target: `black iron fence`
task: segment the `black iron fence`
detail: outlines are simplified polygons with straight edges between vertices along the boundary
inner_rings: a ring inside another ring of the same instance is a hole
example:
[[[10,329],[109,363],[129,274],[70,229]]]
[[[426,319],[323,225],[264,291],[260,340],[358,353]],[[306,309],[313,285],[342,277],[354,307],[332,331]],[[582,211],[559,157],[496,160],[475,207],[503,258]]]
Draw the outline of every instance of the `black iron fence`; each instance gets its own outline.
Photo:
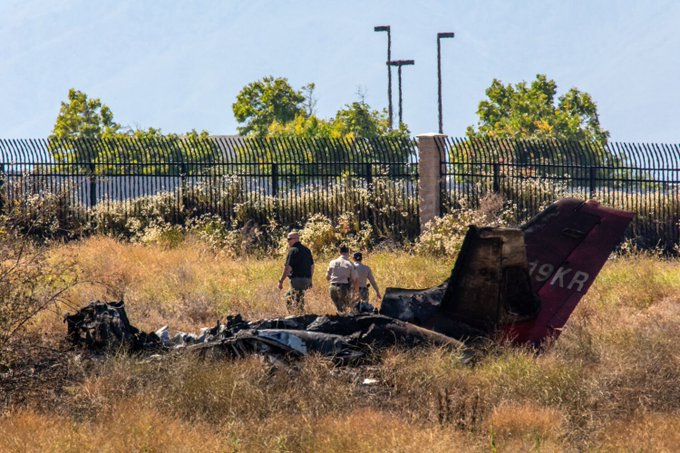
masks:
[[[442,165],[442,208],[444,212],[465,203],[476,208],[484,195],[493,192],[514,203],[517,214],[527,219],[555,200],[567,196],[586,199],[594,198],[606,205],[635,212],[636,216],[628,232],[628,238],[634,238],[640,246],[671,248],[680,241],[680,149],[679,145],[611,143],[606,146],[585,143],[548,141],[449,139],[440,143],[445,149]]]
[[[8,204],[26,203],[27,197],[59,192],[67,203],[100,227],[123,224],[131,219],[152,218],[180,224],[203,215],[216,215],[227,221],[230,226],[237,227],[248,221],[300,226],[313,214],[323,214],[334,220],[344,213],[348,222],[369,222],[378,234],[414,237],[418,234],[417,175],[416,141],[411,139],[385,138],[369,140],[246,139],[239,137],[205,137],[201,138],[164,138],[149,140],[126,138],[111,140],[0,140],[0,170],[4,174],[3,199]]]
[[[0,140],[0,208],[3,212],[33,204],[42,210],[41,200],[53,197],[51,206],[62,216],[86,220],[92,229],[121,231],[131,222],[169,222],[181,224],[202,215],[216,215],[235,228],[249,221],[300,226],[314,214],[322,214],[334,220],[343,215],[345,222],[368,222],[379,236],[415,238],[419,234],[418,149],[417,140],[386,137],[369,140],[253,139],[218,137],[94,140]],[[680,241],[680,148],[676,145],[611,143],[605,147],[575,142],[449,139],[442,140],[441,185],[442,213],[463,205],[475,208],[488,193],[497,193],[513,204],[520,220],[529,218],[560,197],[596,198],[607,205],[636,212],[636,218],[628,234],[643,246],[671,248]]]

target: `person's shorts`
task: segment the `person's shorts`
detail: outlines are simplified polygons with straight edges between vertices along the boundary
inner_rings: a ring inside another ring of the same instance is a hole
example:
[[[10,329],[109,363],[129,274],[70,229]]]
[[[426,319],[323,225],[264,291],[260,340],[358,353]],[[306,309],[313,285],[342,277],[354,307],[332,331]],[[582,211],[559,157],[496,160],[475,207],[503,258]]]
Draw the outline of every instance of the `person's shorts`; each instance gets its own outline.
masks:
[[[309,289],[309,288],[312,284],[312,280],[309,278],[296,277],[290,279],[291,287],[294,289],[299,291]]]
[[[368,287],[361,287],[360,286],[359,291],[360,300],[368,302],[369,298],[369,294]]]

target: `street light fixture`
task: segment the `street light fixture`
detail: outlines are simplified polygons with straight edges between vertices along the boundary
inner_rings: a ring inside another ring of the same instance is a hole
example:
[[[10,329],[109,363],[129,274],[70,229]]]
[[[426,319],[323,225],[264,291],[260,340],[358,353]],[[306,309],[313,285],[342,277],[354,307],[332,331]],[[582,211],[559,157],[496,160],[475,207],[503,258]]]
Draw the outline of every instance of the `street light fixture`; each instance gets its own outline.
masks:
[[[440,40],[443,38],[454,38],[455,34],[452,32],[441,32],[437,34],[437,65],[438,87],[438,119],[439,133],[442,134],[443,132],[442,107],[442,92],[441,69],[441,47]]]
[[[392,93],[391,66],[388,65],[388,106],[389,124],[389,128],[392,129],[393,123]],[[374,29],[375,32],[387,32],[388,39],[387,50],[387,62],[391,61],[391,30],[389,25],[384,25],[382,26],[375,26]]]
[[[414,60],[397,60],[393,61],[388,61],[387,64],[389,66],[398,66],[398,80],[399,102],[399,126],[401,126],[403,122],[402,119],[402,75],[402,66],[414,65]]]

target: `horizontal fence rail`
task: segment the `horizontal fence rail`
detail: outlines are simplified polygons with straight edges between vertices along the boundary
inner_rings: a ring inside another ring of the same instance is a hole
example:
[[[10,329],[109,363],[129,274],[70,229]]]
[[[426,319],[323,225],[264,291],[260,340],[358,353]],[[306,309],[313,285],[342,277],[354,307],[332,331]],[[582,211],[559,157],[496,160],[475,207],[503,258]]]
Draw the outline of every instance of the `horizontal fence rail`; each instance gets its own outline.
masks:
[[[584,199],[593,198],[608,206],[633,211],[636,215],[626,235],[644,248],[654,247],[673,248],[680,241],[680,147],[676,145],[613,143],[603,146],[587,143],[559,141],[477,140],[450,138],[442,141],[442,209],[444,213],[465,203],[477,208],[485,195],[495,193],[512,202],[522,221],[526,220],[557,199],[570,196]]]
[[[123,224],[131,218],[154,217],[162,221],[182,224],[192,218],[208,215],[218,215],[232,227],[239,227],[250,221],[283,225],[302,226],[313,214],[322,214],[336,221],[341,215],[352,217],[347,222],[369,223],[377,234],[416,237],[418,233],[417,174],[416,142],[412,139],[388,138],[347,140],[273,139],[249,139],[238,137],[163,138],[154,139],[119,138],[114,140],[0,140],[0,170],[4,176],[3,189],[5,203],[10,205],[26,201],[28,197],[48,193],[59,193],[80,216],[89,216],[102,230],[113,224]]]

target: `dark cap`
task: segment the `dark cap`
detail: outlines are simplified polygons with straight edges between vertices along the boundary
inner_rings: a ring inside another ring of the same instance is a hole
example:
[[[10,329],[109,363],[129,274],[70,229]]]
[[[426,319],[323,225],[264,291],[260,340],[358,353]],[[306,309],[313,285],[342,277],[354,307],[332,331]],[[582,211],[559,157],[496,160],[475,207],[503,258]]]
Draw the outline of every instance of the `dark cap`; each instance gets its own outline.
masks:
[[[361,261],[362,259],[362,253],[360,252],[356,252],[353,254],[353,258],[358,261]]]

